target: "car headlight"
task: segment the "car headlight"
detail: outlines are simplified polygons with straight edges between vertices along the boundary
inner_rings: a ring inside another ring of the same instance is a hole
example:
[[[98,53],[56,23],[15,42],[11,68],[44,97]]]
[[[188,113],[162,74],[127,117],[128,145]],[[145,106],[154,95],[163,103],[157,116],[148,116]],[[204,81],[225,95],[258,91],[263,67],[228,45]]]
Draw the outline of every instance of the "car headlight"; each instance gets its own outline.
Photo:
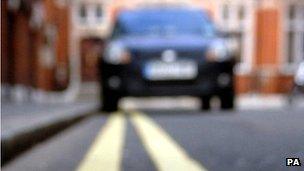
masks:
[[[207,51],[206,56],[207,61],[213,62],[217,62],[224,61],[230,58],[227,47],[223,41],[215,41],[217,42],[213,42],[209,47]]]
[[[122,64],[126,64],[130,63],[131,59],[131,56],[128,50],[122,45],[118,43],[111,43],[106,49],[104,57],[104,61],[111,64],[117,64],[115,65]]]

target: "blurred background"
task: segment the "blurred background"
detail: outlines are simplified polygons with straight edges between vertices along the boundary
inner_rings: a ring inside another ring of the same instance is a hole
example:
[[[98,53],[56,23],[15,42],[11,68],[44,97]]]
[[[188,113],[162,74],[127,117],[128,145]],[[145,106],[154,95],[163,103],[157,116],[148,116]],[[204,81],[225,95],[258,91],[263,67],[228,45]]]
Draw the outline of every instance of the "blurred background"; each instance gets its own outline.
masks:
[[[302,67],[299,85],[302,89],[295,89],[295,76],[304,57],[304,0],[299,0],[1,0],[1,160],[1,166],[31,146],[63,130],[70,125],[96,112],[99,105],[99,80],[98,61],[105,49],[106,42],[112,31],[117,16],[122,10],[153,6],[171,6],[194,7],[206,11],[221,33],[228,37],[237,38],[239,47],[238,61],[235,68],[236,102],[237,109],[228,113],[215,110],[207,112],[198,111],[199,100],[187,97],[176,98],[166,97],[159,99],[148,98],[142,101],[134,98],[122,101],[123,108],[134,108],[143,110],[155,108],[151,111],[147,110],[148,114],[177,140],[196,159],[212,170],[250,170],[272,170],[275,165],[280,170],[284,170],[285,157],[303,157],[304,130],[303,123],[303,114],[304,98],[300,98],[298,106],[286,107],[290,98],[303,92],[304,83],[303,79],[304,63]],[[97,115],[62,133],[65,138],[59,136],[26,153],[8,165],[5,170],[74,170],[78,165],[98,133],[100,127],[108,117]],[[137,148],[140,144],[128,122],[126,149],[123,167],[132,170],[143,170],[152,165],[146,164],[146,156]],[[41,157],[47,154],[48,158]]]
[[[294,73],[304,55],[303,1],[299,0],[213,0],[169,0],[163,1],[155,0],[151,1],[139,0],[72,0],[2,0],[1,5],[1,32],[2,38],[1,53],[1,74],[2,102],[11,101],[17,102],[24,101],[37,101],[41,102],[60,101],[70,102],[76,100],[82,92],[87,93],[85,89],[93,89],[96,85],[98,76],[97,61],[104,49],[104,44],[112,30],[115,17],[122,9],[137,8],[141,6],[169,5],[194,6],[206,10],[221,32],[225,32],[229,36],[237,37],[241,48],[239,61],[236,68],[236,90],[238,94],[254,93],[259,94],[280,94],[290,92]]]

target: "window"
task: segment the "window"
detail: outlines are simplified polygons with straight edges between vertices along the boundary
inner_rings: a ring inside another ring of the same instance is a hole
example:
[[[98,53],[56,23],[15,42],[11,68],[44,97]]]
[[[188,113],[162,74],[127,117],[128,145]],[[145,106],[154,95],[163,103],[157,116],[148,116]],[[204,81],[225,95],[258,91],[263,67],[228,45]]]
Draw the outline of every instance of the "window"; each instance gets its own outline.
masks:
[[[101,6],[99,5],[97,5],[96,10],[96,15],[97,19],[101,19],[103,15],[103,11]]]
[[[303,60],[304,56],[304,4],[290,4],[287,8],[286,19],[287,23],[286,38],[286,44],[285,63],[291,69],[295,68],[300,61]]]
[[[289,30],[288,37],[288,54],[287,58],[288,58],[287,62],[290,64],[293,63],[293,59],[294,53],[293,55],[294,50],[293,52],[294,42],[294,32],[290,31]]]
[[[295,6],[294,5],[290,5],[289,10],[289,19],[291,20],[295,18]]]
[[[229,8],[228,4],[224,4],[226,5],[223,5],[222,13],[222,17],[225,21],[226,20],[229,18]]]
[[[80,7],[79,11],[79,15],[82,20],[85,20],[87,16],[87,10],[85,5],[83,3]]]
[[[245,13],[244,6],[242,5],[240,5],[238,11],[238,15],[240,20],[243,20],[245,15]]]
[[[225,3],[221,4],[220,17],[221,17],[219,21],[221,21],[220,25],[220,29],[226,34],[228,38],[238,41],[239,50],[237,56],[239,62],[238,65],[238,70],[241,72],[245,72],[250,71],[253,51],[253,42],[249,42],[253,40],[253,36],[250,30],[246,28],[251,28],[253,20],[248,13],[254,11],[249,7],[253,6],[252,4],[242,3],[233,3],[229,2],[231,3]]]
[[[126,33],[136,35],[169,35],[188,34],[197,35],[205,37],[213,37],[215,33],[215,29],[213,23],[210,22],[207,16],[203,14],[199,11],[190,11],[186,10],[181,12],[180,10],[174,10],[166,11],[161,14],[161,20],[159,17],[159,10],[140,11],[136,10],[134,12],[130,11],[125,13],[121,13],[121,17],[119,18],[119,22],[123,28]]]
[[[303,33],[302,42],[303,42],[302,45],[302,52],[304,55],[304,35]],[[304,59],[304,56],[303,57]]]
[[[94,10],[95,14],[95,20],[98,24],[99,23],[102,21],[103,17],[103,9],[101,5],[99,4],[97,4],[95,8],[95,12]]]

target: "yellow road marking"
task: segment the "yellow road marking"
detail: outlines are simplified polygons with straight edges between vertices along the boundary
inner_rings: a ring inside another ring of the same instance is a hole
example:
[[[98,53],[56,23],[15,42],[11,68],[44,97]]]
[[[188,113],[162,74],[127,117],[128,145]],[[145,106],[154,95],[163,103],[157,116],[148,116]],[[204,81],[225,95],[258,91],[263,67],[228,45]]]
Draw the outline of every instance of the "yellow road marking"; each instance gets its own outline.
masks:
[[[94,142],[86,156],[79,166],[78,171],[94,171],[98,170],[103,171],[101,170],[110,171],[119,171],[122,158],[124,140],[125,136],[125,116],[121,113],[115,113],[110,116],[108,121],[99,134]]]
[[[179,171],[205,171],[206,169],[195,160],[189,157],[185,150],[176,143],[175,143],[173,139],[155,123],[153,121],[143,114],[133,112],[131,118],[131,120],[142,141],[144,146],[158,170],[163,171],[172,171],[170,170]]]

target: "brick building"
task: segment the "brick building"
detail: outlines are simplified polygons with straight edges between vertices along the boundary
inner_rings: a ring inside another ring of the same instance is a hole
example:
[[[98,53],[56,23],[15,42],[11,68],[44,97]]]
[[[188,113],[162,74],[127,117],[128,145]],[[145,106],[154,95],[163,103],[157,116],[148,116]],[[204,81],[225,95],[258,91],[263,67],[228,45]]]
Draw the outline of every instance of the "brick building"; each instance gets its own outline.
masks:
[[[251,0],[243,1],[239,0],[229,1],[218,1],[215,19],[218,23],[221,29],[232,34],[236,33],[240,36],[241,46],[241,59],[237,71],[237,92],[280,93],[284,93],[290,89],[293,74],[300,60],[304,59],[304,1],[300,0]]]
[[[176,4],[192,6],[207,10],[216,23],[219,29],[229,35],[237,37],[241,45],[240,60],[236,68],[237,93],[283,93],[289,90],[293,74],[300,60],[304,58],[304,0],[149,0],[25,0],[2,0],[1,5],[1,22],[2,26],[1,33],[2,37],[1,52],[1,65],[2,97],[12,97],[16,99],[30,98],[38,101],[43,100],[47,101],[60,99],[66,101],[71,101],[75,99],[83,83],[96,81],[97,75],[96,63],[98,54],[102,52],[104,42],[111,31],[117,13],[124,9],[150,5],[167,5]]]
[[[6,100],[21,101],[31,100],[40,101],[55,95],[58,96],[54,91],[63,91],[67,88],[69,80],[69,63],[68,52],[69,30],[69,10],[63,3],[52,0],[1,0],[1,34],[2,38],[1,43],[1,75],[2,99]]]

